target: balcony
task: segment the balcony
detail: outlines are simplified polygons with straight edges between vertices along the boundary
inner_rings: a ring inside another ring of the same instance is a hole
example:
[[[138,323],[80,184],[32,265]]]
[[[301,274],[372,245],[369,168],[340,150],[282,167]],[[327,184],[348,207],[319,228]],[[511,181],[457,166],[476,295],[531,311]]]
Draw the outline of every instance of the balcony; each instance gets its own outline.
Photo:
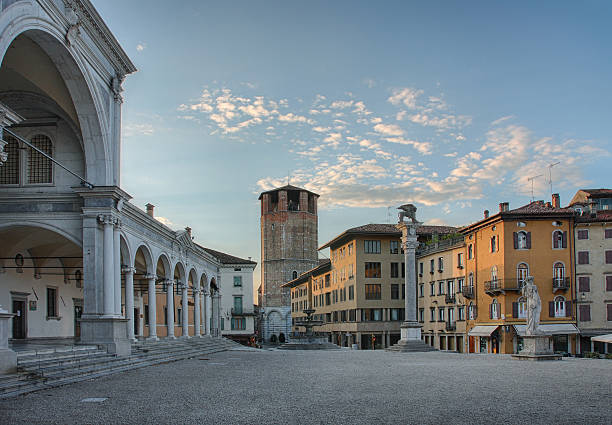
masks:
[[[461,290],[461,292],[465,298],[473,299],[474,297],[474,287],[472,286],[463,286]]]
[[[504,290],[502,285],[503,283],[501,279],[495,279],[497,280],[486,281],[485,284],[485,293],[486,293],[491,296],[499,295],[504,293]]]
[[[233,307],[231,309],[231,315],[234,316],[255,316],[255,313],[252,311],[247,311],[243,309],[237,309]]]
[[[447,321],[445,325],[446,332],[447,331],[455,331],[456,329],[456,322],[453,322]]]
[[[552,285],[553,293],[557,291],[558,290],[564,291],[570,288],[570,279],[569,277],[565,277],[563,278],[553,278],[552,281]]]
[[[445,296],[445,300],[447,304],[453,304],[457,301],[456,300],[454,292],[453,294],[446,294]]]

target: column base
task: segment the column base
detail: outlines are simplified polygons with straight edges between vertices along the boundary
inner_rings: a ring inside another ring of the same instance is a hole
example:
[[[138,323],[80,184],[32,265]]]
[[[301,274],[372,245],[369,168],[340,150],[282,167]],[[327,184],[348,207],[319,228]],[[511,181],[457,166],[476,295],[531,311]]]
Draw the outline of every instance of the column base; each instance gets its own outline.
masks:
[[[101,318],[80,318],[81,330],[80,343],[87,344],[97,345],[105,348],[109,353],[116,354],[120,356],[126,356],[131,354],[131,343],[127,336],[127,325],[128,319],[99,317]]]
[[[417,322],[409,322],[407,321],[402,323],[401,328],[401,341],[421,341],[421,330],[422,326]]]
[[[155,334],[154,336],[150,336],[146,337],[146,341],[159,341],[159,339]]]
[[[168,339],[173,340],[177,339],[175,335],[169,335],[164,339]]]
[[[15,373],[17,370],[17,354],[12,350],[7,348],[5,349],[0,349],[0,374],[6,374]]]
[[[387,351],[402,352],[420,352],[437,351],[436,349],[425,343],[421,339],[421,325],[417,322],[404,322],[401,326],[401,338],[398,343],[388,348]]]
[[[183,339],[189,339],[192,337],[188,335],[183,335],[178,338]]]
[[[536,361],[543,360],[561,360],[562,356],[554,353],[550,346],[550,335],[525,335],[523,338],[523,349],[517,354],[512,355],[512,358],[520,360],[532,360]]]

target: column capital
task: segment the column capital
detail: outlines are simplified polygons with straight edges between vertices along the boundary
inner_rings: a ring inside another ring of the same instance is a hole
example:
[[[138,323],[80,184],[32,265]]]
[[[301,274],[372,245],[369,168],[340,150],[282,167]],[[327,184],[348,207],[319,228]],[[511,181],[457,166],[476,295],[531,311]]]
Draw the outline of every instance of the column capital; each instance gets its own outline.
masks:
[[[175,282],[174,280],[173,280],[168,279],[164,280],[164,283],[168,286],[172,286],[176,283]]]
[[[134,274],[136,273],[136,269],[134,267],[128,266],[122,266],[121,268],[121,272],[125,274]]]
[[[121,229],[122,225],[122,222],[120,218],[115,217],[113,221],[114,221],[113,224],[114,224],[115,230],[117,230]]]
[[[202,292],[204,296],[208,297],[210,294],[210,292],[206,290],[203,290]]]
[[[143,279],[151,280],[152,279],[156,280],[157,278],[158,277],[154,274],[145,274],[143,277]]]
[[[115,220],[114,221],[114,217],[110,214],[101,214],[97,216],[97,219],[100,224],[109,225],[113,225]]]
[[[197,294],[201,293],[201,290],[196,288],[194,288],[193,291],[194,296],[198,295]]]

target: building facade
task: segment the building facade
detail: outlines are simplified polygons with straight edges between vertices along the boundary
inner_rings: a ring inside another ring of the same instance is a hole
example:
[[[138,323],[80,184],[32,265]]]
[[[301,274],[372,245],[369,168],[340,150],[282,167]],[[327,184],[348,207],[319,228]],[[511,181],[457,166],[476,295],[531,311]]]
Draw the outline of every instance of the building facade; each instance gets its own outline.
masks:
[[[576,280],[578,325],[580,332],[580,343],[577,348],[579,353],[591,352],[608,353],[612,352],[612,347],[608,344],[592,341],[591,337],[612,333],[612,190],[606,189],[585,189],[577,192],[569,206],[577,212],[575,222]]]
[[[405,298],[403,253],[401,247],[401,232],[392,224],[370,224],[349,229],[322,246],[321,250],[329,248],[330,258],[329,266],[323,265],[301,277],[290,282],[286,286],[292,289],[292,314],[294,318],[303,317],[303,310],[307,304],[316,310],[315,317],[325,323],[315,330],[326,334],[329,341],[342,346],[349,346],[356,344],[362,349],[385,348],[395,344],[400,338],[400,326],[404,319],[405,308],[404,303]],[[422,226],[419,230],[419,241],[431,239],[434,233],[442,234],[455,232],[455,228],[443,226]],[[294,331],[301,331],[298,327],[294,327]],[[311,290],[307,287],[310,280]]]
[[[575,353],[577,335],[574,290],[574,210],[560,207],[558,195],[553,195],[552,203],[537,201],[511,211],[507,203],[501,203],[499,213],[490,216],[487,210],[483,219],[462,229],[466,246],[466,288],[473,288],[473,297],[466,301],[466,313],[468,337],[468,352],[516,353],[522,348],[522,337],[525,331],[526,301],[521,292],[524,279],[528,276],[534,277],[542,304],[540,327],[542,331],[552,335],[553,350],[563,353]]]
[[[284,341],[288,339],[291,327],[291,319],[289,291],[281,286],[318,265],[318,220],[317,205],[318,195],[307,190],[289,185],[261,193],[259,197],[261,212],[261,294],[260,315],[262,337],[264,341]]]
[[[424,244],[417,252],[417,265],[418,321],[423,324],[422,337],[425,342],[438,349],[461,352],[467,352],[466,325],[466,310],[464,293],[471,295],[465,287],[465,247],[464,238],[460,235]]]

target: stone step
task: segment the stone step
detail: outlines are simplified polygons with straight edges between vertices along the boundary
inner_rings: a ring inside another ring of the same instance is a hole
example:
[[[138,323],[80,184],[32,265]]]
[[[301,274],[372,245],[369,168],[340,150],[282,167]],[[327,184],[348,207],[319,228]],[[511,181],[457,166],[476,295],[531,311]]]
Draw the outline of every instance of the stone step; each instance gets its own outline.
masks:
[[[47,355],[39,357],[25,358],[18,359],[17,363],[18,369],[22,369],[34,367],[44,367],[51,364],[60,363],[73,363],[81,360],[104,356],[108,355],[108,353],[102,350],[93,350],[88,352],[75,354],[65,354],[65,353],[54,355]]]

